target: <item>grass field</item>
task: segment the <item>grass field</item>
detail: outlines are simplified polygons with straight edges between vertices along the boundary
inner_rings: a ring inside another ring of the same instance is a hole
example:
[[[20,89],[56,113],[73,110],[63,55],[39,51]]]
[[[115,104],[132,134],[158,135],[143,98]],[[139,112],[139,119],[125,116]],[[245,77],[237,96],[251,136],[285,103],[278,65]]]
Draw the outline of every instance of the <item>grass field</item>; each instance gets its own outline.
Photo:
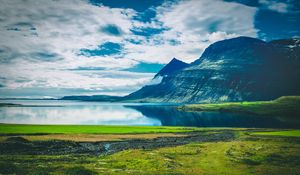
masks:
[[[0,154],[0,174],[21,174],[58,175],[62,174],[77,175],[94,175],[98,174],[113,175],[125,174],[132,175],[151,174],[163,175],[167,174],[174,175],[213,175],[217,174],[232,175],[261,175],[270,174],[274,175],[291,174],[298,174],[300,171],[300,138],[291,136],[299,136],[300,130],[267,130],[264,132],[244,129],[240,130],[232,130],[236,136],[234,140],[214,142],[196,142],[178,146],[150,149],[135,149],[125,150],[114,154],[108,155],[73,154],[65,155],[10,155]],[[222,132],[224,130],[214,129],[202,130],[208,134],[214,132]],[[123,126],[118,129],[122,130]]]
[[[273,174],[271,175],[293,174],[297,173],[300,167],[300,156],[299,154],[300,148],[299,144],[287,143],[269,140],[263,140],[251,141],[241,140],[241,141],[206,143],[194,143],[182,146],[157,149],[158,150],[133,150],[125,151],[106,157],[101,160],[104,168],[103,172],[110,174],[117,174],[122,172],[124,174],[141,174],[146,171],[149,174],[201,174],[208,175],[221,174],[236,175],[259,174]]]
[[[21,125],[15,124],[0,124],[0,134],[127,134],[132,133],[136,134],[141,133],[170,133],[187,132],[199,130],[199,128],[187,127],[173,127],[151,126],[111,126],[89,125],[29,125],[19,124]]]
[[[11,135],[20,135],[26,139],[32,141],[41,140],[45,141],[50,140],[56,140],[79,141],[91,142],[102,141],[117,141],[125,139],[152,139],[160,137],[181,137],[187,135],[184,133],[195,131],[205,131],[226,130],[243,130],[246,128],[207,128],[185,127],[177,127],[155,126],[118,126],[84,125],[37,125],[15,124],[0,124],[0,141],[4,141],[6,139]]]
[[[262,135],[275,136],[290,137],[300,137],[300,130],[289,130],[287,131],[279,131],[263,132],[258,132],[252,133],[255,135]]]
[[[111,175],[117,175],[121,174],[128,175],[167,175],[213,175],[217,174],[230,175],[261,175],[270,174],[274,175],[291,174],[297,174],[300,170],[300,130],[258,129],[236,128],[200,128],[178,127],[147,127],[121,126],[57,125],[32,125],[0,124],[0,146],[5,143],[5,139],[10,138],[9,134],[18,135],[32,142],[39,141],[46,142],[52,140],[65,140],[73,142],[114,141],[122,141],[124,139],[154,139],[158,137],[185,137],[190,131],[201,131],[201,134],[207,135],[229,131],[234,133],[234,139],[226,141],[200,142],[193,142],[178,146],[169,146],[161,148],[143,149],[129,149],[112,154],[104,154],[100,155],[79,153],[80,154],[64,154],[60,155],[54,154],[0,154],[0,174],[35,175],[96,175],[100,174]]]
[[[300,96],[284,96],[272,101],[267,101],[245,102],[228,102],[216,104],[194,104],[186,105],[179,107],[179,109],[189,111],[213,111],[234,112],[252,114],[259,115],[272,116],[283,117],[287,117],[298,118],[300,114]]]

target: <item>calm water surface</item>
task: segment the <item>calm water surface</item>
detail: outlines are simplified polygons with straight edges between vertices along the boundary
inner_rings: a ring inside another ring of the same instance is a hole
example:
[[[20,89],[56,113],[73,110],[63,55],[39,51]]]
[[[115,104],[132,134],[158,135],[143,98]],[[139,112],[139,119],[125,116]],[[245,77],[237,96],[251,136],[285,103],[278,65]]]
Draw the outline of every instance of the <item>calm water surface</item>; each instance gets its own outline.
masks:
[[[170,104],[136,103],[113,103],[91,102],[68,101],[46,100],[7,100],[3,101],[0,101],[0,103],[11,103],[27,105],[44,105],[44,107],[0,107],[0,123],[36,124],[80,124],[103,125],[132,125],[155,126],[188,126],[211,127],[253,127],[276,128],[300,128],[298,123],[294,121],[288,121],[284,119],[273,117],[252,116],[239,114],[233,114],[214,112],[188,112],[178,111],[175,107],[177,106]]]

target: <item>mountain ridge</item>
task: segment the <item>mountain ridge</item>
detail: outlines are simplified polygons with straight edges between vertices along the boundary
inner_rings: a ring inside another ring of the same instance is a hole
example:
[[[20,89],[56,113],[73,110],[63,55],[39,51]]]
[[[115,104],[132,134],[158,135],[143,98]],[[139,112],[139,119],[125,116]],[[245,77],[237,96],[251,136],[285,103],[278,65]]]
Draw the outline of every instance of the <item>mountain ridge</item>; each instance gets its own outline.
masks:
[[[183,102],[187,103],[210,102],[235,101],[244,101],[269,100],[277,98],[284,95],[300,95],[300,89],[299,80],[300,74],[299,70],[300,64],[298,40],[292,39],[288,39],[280,41],[266,42],[255,38],[245,37],[238,37],[219,41],[210,45],[203,53],[200,58],[179,71],[170,74],[162,79],[161,83],[155,85],[145,86],[123,98],[126,100],[131,101],[156,102]],[[296,43],[292,48],[289,44]]]
[[[300,95],[300,39],[293,38],[291,39],[283,39],[266,42],[259,39],[244,36],[240,37],[228,39],[216,42],[207,47],[201,56],[196,60],[189,64],[174,58],[153,77],[153,81],[159,79],[158,83],[149,84],[144,86],[138,90],[124,97],[112,97],[112,99],[108,96],[96,96],[86,97],[78,96],[63,98],[61,99],[70,99],[96,101],[108,101],[112,102],[116,101],[137,102],[164,102],[187,103],[214,103],[230,101],[248,101],[271,100],[275,99],[281,96],[294,95]]]

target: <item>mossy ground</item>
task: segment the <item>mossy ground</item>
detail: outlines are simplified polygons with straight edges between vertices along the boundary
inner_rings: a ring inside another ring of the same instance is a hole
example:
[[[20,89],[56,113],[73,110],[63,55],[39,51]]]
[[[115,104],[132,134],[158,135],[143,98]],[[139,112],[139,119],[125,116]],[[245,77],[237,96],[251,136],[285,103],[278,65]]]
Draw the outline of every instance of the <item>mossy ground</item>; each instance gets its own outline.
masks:
[[[233,130],[236,134],[236,139],[226,142],[212,142],[192,143],[180,146],[154,149],[143,149],[127,150],[110,155],[105,155],[97,156],[81,154],[73,155],[0,155],[0,174],[88,174],[150,174],[202,174],[206,175],[225,174],[231,175],[264,174],[280,175],[285,174],[299,174],[300,170],[300,137],[292,137],[284,131],[273,131],[278,133],[286,133],[281,136],[255,135],[255,132],[251,130]],[[266,132],[267,134],[272,132]]]

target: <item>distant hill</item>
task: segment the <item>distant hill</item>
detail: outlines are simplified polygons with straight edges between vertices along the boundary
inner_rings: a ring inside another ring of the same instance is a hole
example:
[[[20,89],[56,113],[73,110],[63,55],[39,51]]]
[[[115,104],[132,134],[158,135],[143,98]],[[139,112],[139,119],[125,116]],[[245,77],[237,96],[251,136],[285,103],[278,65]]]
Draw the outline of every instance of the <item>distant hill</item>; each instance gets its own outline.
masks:
[[[86,96],[82,95],[84,96],[65,96],[60,99],[61,100],[72,100],[89,101],[102,101],[111,102],[118,101],[122,98],[118,96],[99,95]]]
[[[267,42],[258,39],[247,37],[236,37],[238,38],[229,39],[217,42],[211,45],[207,48],[199,59],[189,65],[175,60],[166,65],[155,77],[160,76],[164,76],[159,84],[145,86],[122,99],[128,101],[155,102],[183,102],[190,103],[207,102],[238,101],[272,100],[285,95],[300,95],[300,39],[290,39],[278,40]]]

